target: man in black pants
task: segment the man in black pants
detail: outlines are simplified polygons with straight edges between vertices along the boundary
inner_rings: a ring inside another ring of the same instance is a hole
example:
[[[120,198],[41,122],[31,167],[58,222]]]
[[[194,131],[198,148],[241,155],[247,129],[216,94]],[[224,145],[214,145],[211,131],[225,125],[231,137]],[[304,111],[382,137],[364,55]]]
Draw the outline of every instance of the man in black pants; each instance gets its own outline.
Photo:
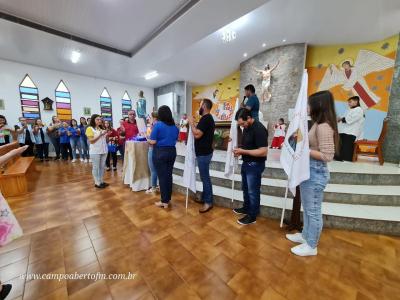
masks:
[[[253,118],[251,112],[245,108],[241,108],[237,113],[235,118],[238,122],[238,125],[244,128],[242,139],[242,148],[237,148],[233,150],[235,157],[242,156],[243,161],[241,169],[243,197],[244,202],[243,207],[232,210],[237,214],[244,214],[245,216],[237,221],[240,225],[248,225],[256,222],[256,218],[259,213],[260,205],[260,191],[262,174],[265,168],[265,163],[267,155],[268,139],[268,133],[265,127],[258,121]]]
[[[203,190],[201,202],[204,203],[202,208],[198,211],[201,213],[207,213],[213,206],[213,193],[212,184],[210,176],[209,168],[213,154],[213,142],[215,127],[215,121],[210,113],[213,102],[209,99],[203,99],[200,105],[199,113],[201,117],[199,123],[195,126],[193,118],[189,116],[189,122],[195,141],[195,152],[201,180],[203,185]]]

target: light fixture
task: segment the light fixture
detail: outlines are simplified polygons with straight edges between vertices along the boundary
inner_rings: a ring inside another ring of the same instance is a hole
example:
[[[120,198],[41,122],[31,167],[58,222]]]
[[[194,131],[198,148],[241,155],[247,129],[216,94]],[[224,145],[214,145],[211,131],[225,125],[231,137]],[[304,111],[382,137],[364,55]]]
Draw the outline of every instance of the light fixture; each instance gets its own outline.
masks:
[[[70,56],[71,62],[75,64],[76,63],[80,60],[81,54],[79,51],[73,50],[71,54],[71,58]]]
[[[282,42],[286,42],[286,39],[283,39]]]
[[[263,43],[262,46],[263,48],[266,47],[266,43]]]
[[[159,75],[157,71],[153,71],[148,73],[143,77],[147,80],[149,80],[154,78],[158,76]]]
[[[226,43],[228,43],[236,39],[237,35],[235,31],[230,29],[225,29],[222,33],[221,37],[223,42]]]
[[[249,54],[245,53],[244,52],[243,57],[247,57],[248,55]]]

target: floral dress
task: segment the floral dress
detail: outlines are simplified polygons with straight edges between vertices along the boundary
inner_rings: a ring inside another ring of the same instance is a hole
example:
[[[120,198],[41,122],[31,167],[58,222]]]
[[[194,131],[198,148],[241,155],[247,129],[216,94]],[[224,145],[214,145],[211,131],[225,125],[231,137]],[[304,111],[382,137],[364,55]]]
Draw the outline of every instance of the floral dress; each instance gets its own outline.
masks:
[[[0,246],[4,246],[13,240],[23,235],[22,229],[19,224],[11,210],[7,202],[3,196],[0,191]]]

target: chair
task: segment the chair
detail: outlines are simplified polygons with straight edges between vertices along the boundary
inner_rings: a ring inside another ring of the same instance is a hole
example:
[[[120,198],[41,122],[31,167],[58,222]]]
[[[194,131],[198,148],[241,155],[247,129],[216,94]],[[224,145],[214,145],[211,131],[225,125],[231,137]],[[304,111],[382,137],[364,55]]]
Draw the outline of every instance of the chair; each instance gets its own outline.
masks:
[[[378,140],[375,141],[371,140],[359,140],[354,143],[353,159],[352,160],[353,162],[357,161],[358,155],[361,154],[369,156],[378,157],[380,165],[383,165],[384,161],[383,156],[383,145],[387,131],[387,127],[388,119],[386,118],[383,122],[382,130]],[[373,148],[375,148],[373,152],[363,150],[362,147]]]

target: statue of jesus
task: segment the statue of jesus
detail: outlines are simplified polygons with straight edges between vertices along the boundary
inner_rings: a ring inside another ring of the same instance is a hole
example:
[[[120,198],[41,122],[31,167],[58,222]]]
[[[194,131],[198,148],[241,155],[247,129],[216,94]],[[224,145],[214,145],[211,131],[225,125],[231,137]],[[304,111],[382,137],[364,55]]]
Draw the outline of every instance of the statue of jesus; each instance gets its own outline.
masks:
[[[262,83],[262,101],[265,102],[269,102],[272,96],[271,93],[270,89],[272,72],[277,68],[279,64],[279,59],[277,63],[271,70],[269,63],[265,66],[264,70],[260,70],[254,67],[253,67],[256,72],[261,75]]]

